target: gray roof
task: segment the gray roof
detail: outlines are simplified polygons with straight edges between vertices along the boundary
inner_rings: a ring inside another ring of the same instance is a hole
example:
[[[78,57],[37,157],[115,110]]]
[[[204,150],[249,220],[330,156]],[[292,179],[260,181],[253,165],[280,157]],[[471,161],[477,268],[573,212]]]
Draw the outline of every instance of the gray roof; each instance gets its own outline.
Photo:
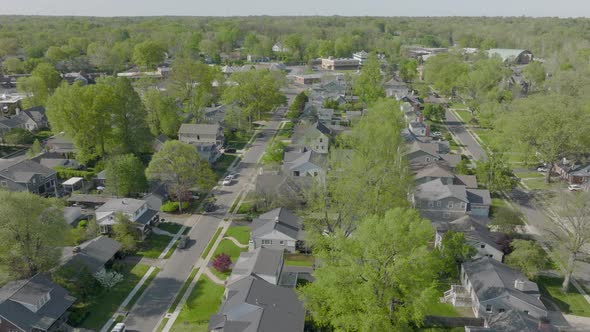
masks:
[[[132,214],[141,208],[147,201],[129,198],[111,198],[96,210],[97,213],[104,212],[120,212]]]
[[[38,274],[30,279],[11,282],[0,289],[0,316],[21,329],[28,332],[34,329],[43,330],[49,329],[68,309],[73,304],[76,299],[70,296],[65,289],[51,281],[49,277],[41,274]],[[25,307],[22,303],[37,305],[49,293],[50,299],[35,312]]]
[[[0,117],[0,127],[3,127],[7,129],[12,129],[21,127],[22,122],[18,119],[12,118],[6,118]]]
[[[186,124],[182,124],[179,130],[179,134],[196,134],[209,135],[216,136],[220,128],[219,124],[188,124],[184,123]]]
[[[18,183],[29,183],[34,176],[38,175],[46,178],[54,175],[57,173],[52,169],[48,168],[32,160],[25,159],[25,160],[16,161],[10,160],[0,160],[0,176],[11,180]]]
[[[252,237],[254,238],[262,236],[275,230],[288,236],[295,240],[299,239],[299,233],[301,226],[301,222],[300,218],[287,209],[283,208],[276,208],[254,219],[251,225],[252,229]]]
[[[503,61],[516,58],[521,54],[524,52],[527,52],[527,50],[521,49],[503,49],[497,48],[495,49],[491,49],[487,51],[489,56],[492,56],[497,55],[501,57]]]
[[[14,118],[18,120],[16,121],[22,121],[23,123],[27,120],[25,119],[28,118],[35,122],[38,126],[42,126],[46,124],[47,123],[46,112],[44,107],[42,106],[37,106],[29,109],[23,110]]]
[[[556,327],[550,324],[543,324],[541,327],[539,320],[530,315],[524,313],[519,310],[508,310],[502,313],[498,313],[487,319],[489,329],[486,330],[482,329],[481,331],[491,332],[489,331],[515,332],[548,332],[559,331]]]
[[[81,207],[64,207],[64,217],[67,223],[71,225],[82,216],[82,211]]]
[[[454,184],[463,185],[465,185],[467,189],[468,188],[472,188],[476,189],[478,187],[476,175],[456,175],[455,179]]]
[[[490,194],[488,190],[480,189],[468,189],[466,190],[468,201],[472,204],[491,205],[491,198]]]
[[[326,160],[325,156],[314,152],[309,150],[303,152],[297,151],[293,151],[285,152],[284,157],[284,169],[290,170],[298,168],[308,163],[311,164],[310,167],[316,166],[317,168],[321,168],[325,164]]]
[[[154,216],[158,214],[158,211],[149,208],[134,222],[144,225],[148,224],[153,218]]]
[[[230,284],[243,277],[248,276],[253,274],[260,277],[269,275],[270,276],[276,275],[278,277],[282,268],[283,256],[283,251],[281,250],[260,247],[252,251],[241,253],[232,270],[232,275],[227,279],[227,284]]]
[[[461,232],[465,234],[466,239],[479,242],[484,243],[502,252],[502,248],[498,245],[489,229],[484,225],[487,221],[483,220],[478,220],[477,218],[470,216],[464,216],[460,218],[447,223],[443,223],[437,227],[437,232],[444,233],[447,231],[452,230],[456,232]]]
[[[436,179],[417,186],[416,197],[424,200],[433,201],[437,201],[449,197],[453,197],[468,203],[467,195],[466,191],[465,186],[455,185],[444,185],[440,179]]]
[[[218,313],[211,316],[208,329],[213,331],[234,332],[244,332],[275,331],[279,329],[284,332],[299,332],[303,331],[305,320],[305,310],[302,303],[297,297],[293,289],[281,287],[274,285],[254,276],[247,276],[227,286],[227,296]]]
[[[415,175],[415,179],[420,179],[425,177],[448,178],[452,178],[456,175],[452,171],[450,167],[442,163],[435,163],[427,166],[417,171]]]
[[[480,303],[506,295],[511,295],[525,302],[542,310],[546,310],[545,305],[539,300],[540,294],[537,285],[531,282],[519,271],[489,257],[484,257],[462,264],[464,269]],[[515,288],[515,280],[523,280],[535,285],[531,291],[522,291]]]
[[[48,168],[60,167],[73,168],[78,168],[79,164],[76,160],[72,159],[68,159],[48,158],[41,158],[39,161],[40,164]]]
[[[100,236],[96,238],[85,242],[77,246],[80,250],[79,252],[75,253],[74,247],[65,248],[62,257],[62,262],[66,265],[72,266],[76,268],[83,266],[87,267],[90,273],[95,273],[118,252],[121,248],[121,244],[117,241],[106,236]]]

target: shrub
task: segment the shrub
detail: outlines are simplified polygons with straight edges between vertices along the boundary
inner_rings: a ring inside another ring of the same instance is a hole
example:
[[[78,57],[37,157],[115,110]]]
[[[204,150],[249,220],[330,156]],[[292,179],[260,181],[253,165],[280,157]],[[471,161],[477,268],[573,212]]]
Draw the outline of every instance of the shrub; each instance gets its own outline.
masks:
[[[160,210],[163,212],[171,213],[179,211],[179,203],[176,201],[167,201],[161,206]],[[188,209],[190,203],[186,202],[182,202],[182,209],[184,210]]]
[[[72,177],[81,177],[85,179],[86,180],[91,180],[91,179],[95,174],[94,172],[88,171],[78,170],[66,168],[66,167],[57,166],[53,168],[57,173],[58,178],[63,179],[68,179]]]
[[[221,253],[214,257],[213,261],[212,262],[212,266],[219,272],[225,272],[229,270],[231,266],[232,262],[230,256],[224,253]]]

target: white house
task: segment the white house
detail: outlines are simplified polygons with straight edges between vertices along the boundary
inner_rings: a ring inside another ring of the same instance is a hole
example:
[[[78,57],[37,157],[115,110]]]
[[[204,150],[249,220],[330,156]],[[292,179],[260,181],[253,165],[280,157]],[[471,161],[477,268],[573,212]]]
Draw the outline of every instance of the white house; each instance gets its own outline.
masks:
[[[106,234],[110,233],[112,230],[112,226],[117,223],[116,214],[120,212],[136,225],[142,236],[146,236],[151,231],[151,226],[157,224],[159,221],[159,216],[158,211],[153,210],[148,207],[148,202],[144,200],[133,199],[129,198],[114,198],[109,200],[101,206],[95,211],[96,219],[99,225],[101,233]]]

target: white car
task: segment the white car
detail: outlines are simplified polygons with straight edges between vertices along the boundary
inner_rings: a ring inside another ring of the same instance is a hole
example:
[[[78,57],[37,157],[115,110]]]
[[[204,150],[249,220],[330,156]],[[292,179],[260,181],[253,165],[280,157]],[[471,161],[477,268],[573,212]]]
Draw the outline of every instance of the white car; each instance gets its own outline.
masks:
[[[576,184],[572,184],[568,186],[568,190],[573,191],[578,191],[582,190],[582,187],[579,185]]]
[[[545,173],[549,170],[545,167],[539,167],[538,166],[537,171],[543,173]]]
[[[225,187],[225,185],[230,185],[233,179],[233,177],[229,175],[225,177],[222,183]]]
[[[434,132],[432,134],[433,137],[441,137],[442,135],[442,133],[438,131]]]
[[[112,332],[124,332],[126,331],[126,327],[124,323],[117,323],[111,331]]]

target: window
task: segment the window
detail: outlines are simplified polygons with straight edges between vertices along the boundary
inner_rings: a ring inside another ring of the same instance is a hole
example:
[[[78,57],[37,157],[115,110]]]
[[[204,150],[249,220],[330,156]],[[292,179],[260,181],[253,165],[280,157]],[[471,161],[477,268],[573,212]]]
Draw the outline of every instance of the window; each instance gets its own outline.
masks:
[[[486,305],[486,312],[490,313],[491,311],[492,313],[492,306],[490,305]]]
[[[322,143],[323,143],[323,138],[319,138],[319,142]]]
[[[298,177],[299,175],[300,177],[300,172],[299,171],[295,171],[294,170],[293,175]]]
[[[497,312],[501,313],[505,312],[505,309],[501,308],[497,310],[499,311]]]
[[[197,135],[197,140],[200,140],[200,135]]]
[[[430,162],[430,157],[426,157],[425,160],[426,162]]]
[[[262,245],[272,245],[272,240],[262,240]]]
[[[284,246],[285,245],[285,241],[281,240],[279,243],[279,244]]]
[[[434,207],[434,202],[432,201],[428,201],[428,207]]]
[[[7,181],[1,181],[0,184],[1,186],[6,187],[7,187]]]
[[[529,313],[529,311],[528,310],[524,310],[524,313],[528,315]]]
[[[447,208],[449,209],[453,209],[453,202],[448,202]]]
[[[443,213],[443,218],[448,219],[450,218],[450,214],[446,212]]]
[[[437,201],[437,205],[436,203],[437,207],[441,207],[442,203],[441,201]]]
[[[480,248],[484,249],[485,248],[485,244],[481,244],[480,247]]]

